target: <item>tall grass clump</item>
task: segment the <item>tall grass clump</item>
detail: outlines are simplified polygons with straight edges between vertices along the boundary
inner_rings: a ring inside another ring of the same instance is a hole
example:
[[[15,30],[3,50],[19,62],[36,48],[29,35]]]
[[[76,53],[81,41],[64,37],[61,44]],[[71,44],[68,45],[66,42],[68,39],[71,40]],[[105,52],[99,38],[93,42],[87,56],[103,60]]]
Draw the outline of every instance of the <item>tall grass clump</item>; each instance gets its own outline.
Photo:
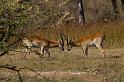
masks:
[[[68,36],[73,40],[77,40],[80,36],[83,36],[92,34],[96,32],[100,32],[104,34],[105,35],[105,39],[103,45],[104,47],[109,48],[123,48],[124,44],[123,45],[124,39],[123,41],[124,35],[124,31],[123,33],[124,27],[123,28],[124,24],[124,21],[113,21],[115,22],[103,23],[103,22],[92,24],[81,26],[80,27],[75,25],[76,26],[72,25],[67,25],[60,27],[56,28],[52,28],[43,30],[38,30],[38,32],[36,32],[36,35],[39,35],[44,36],[50,39],[57,40],[59,39],[59,34],[62,33],[66,34]]]
[[[124,31],[123,33],[124,27],[123,28],[124,24],[124,20],[119,20],[121,21],[106,22],[108,23],[103,22],[99,22],[85,25],[84,26],[74,25],[65,25],[57,27],[44,29],[41,28],[35,31],[34,33],[34,30],[38,28],[34,27],[26,28],[26,32],[28,36],[35,35],[42,37],[44,37],[50,40],[60,40],[60,33],[64,33],[65,34],[71,39],[75,41],[76,40],[81,36],[85,36],[86,34],[86,36],[92,34],[96,32],[100,32],[104,34],[105,35],[105,39],[103,43],[103,47],[105,48],[109,48],[113,49],[118,48],[124,48],[124,38],[123,40],[124,36]]]

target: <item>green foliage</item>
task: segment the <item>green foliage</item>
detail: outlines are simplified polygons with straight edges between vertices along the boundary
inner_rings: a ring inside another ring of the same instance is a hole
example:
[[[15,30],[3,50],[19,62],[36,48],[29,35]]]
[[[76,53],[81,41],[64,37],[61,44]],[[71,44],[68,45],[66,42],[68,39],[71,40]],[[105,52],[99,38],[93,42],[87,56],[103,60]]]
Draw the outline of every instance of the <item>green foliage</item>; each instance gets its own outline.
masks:
[[[20,27],[26,25],[28,23],[28,19],[30,18],[28,14],[30,13],[28,10],[28,9],[30,6],[31,5],[23,4],[16,3],[12,0],[0,0],[0,25],[4,25],[14,27]]]
[[[32,20],[30,22],[31,25],[29,26],[33,26],[35,27],[39,25],[43,27],[50,27],[56,25],[61,25],[72,19],[74,19],[74,16],[72,12],[70,11],[71,9],[69,11],[69,7],[66,5],[70,4],[68,3],[73,1],[69,0],[65,1],[64,0],[60,1],[56,0],[48,1],[50,0],[46,1],[42,1],[42,2],[41,4],[39,0],[39,3],[37,0],[37,2],[34,0],[35,2],[36,3],[32,2],[33,6],[33,11],[35,14],[36,15],[32,16]],[[74,1],[73,4],[75,4]]]
[[[0,43],[0,51],[3,51],[4,49],[3,43]]]
[[[75,5],[73,6],[71,5],[76,3],[76,2],[69,0],[63,1],[65,0],[61,1],[55,1],[57,0],[49,1],[42,1],[42,3],[39,1],[33,0],[35,1],[26,1],[25,3],[25,1],[21,3],[15,2],[13,1],[15,0],[1,0],[0,3],[0,25],[4,25],[14,27],[16,28],[17,27],[30,26],[28,27],[32,26],[36,27],[40,25],[40,26],[45,27],[43,26],[59,25],[63,24],[73,19],[74,19],[76,10],[73,9],[76,9]]]

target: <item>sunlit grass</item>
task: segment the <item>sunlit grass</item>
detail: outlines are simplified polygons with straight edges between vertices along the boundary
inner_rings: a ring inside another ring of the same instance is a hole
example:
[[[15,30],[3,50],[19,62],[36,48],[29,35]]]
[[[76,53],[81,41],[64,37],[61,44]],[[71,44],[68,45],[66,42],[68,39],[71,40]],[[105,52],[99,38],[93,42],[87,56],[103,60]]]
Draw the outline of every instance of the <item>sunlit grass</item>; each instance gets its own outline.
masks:
[[[44,55],[44,59],[40,59],[38,55],[35,55],[35,53],[31,53],[31,55],[28,55],[26,59],[23,57],[24,53],[23,52],[17,53],[14,52],[13,55],[7,55],[0,58],[0,65],[11,64],[9,65],[14,65],[18,67],[26,67],[34,69],[36,71],[66,71],[64,72],[69,71],[78,72],[95,73],[95,76],[97,76],[101,82],[122,82],[124,81],[123,76],[124,76],[122,71],[124,70],[124,64],[123,62],[124,58],[123,54],[123,49],[122,50],[122,51],[107,51],[106,54],[107,58],[102,58],[102,56],[98,50],[96,49],[91,49],[89,52],[89,57],[87,58],[83,58],[82,52],[81,50],[77,48],[73,48],[72,51],[69,52],[65,51],[63,52],[57,49],[49,49],[52,55],[51,59],[50,57],[49,59],[47,54]],[[65,26],[47,29],[43,30],[39,30],[32,35],[37,35],[41,37],[46,37],[51,40],[59,40],[60,38],[59,34],[62,33],[66,34],[68,36],[73,40],[77,40],[80,36],[87,35],[89,35],[95,32],[101,32],[105,35],[105,39],[103,44],[104,48],[109,49],[118,49],[123,48],[124,48],[124,26],[124,21],[113,21],[115,22],[105,23],[99,23],[87,25],[80,27],[71,25],[67,25]],[[41,80],[44,82],[50,82],[54,80],[56,82],[82,82],[84,81],[80,78],[68,78],[59,79],[53,78],[48,79],[36,78],[29,77],[27,81],[26,79],[28,78],[24,77],[23,76],[24,81],[28,82],[35,82],[33,81],[41,82]],[[121,58],[114,58],[112,57],[117,55],[121,56],[119,57]],[[5,71],[5,69],[1,69],[0,73],[1,72]],[[91,77],[94,79],[96,79],[96,77]],[[13,82],[15,81],[11,81],[9,82]],[[92,82],[92,81],[93,80],[89,81]]]
[[[57,40],[60,39],[59,36],[60,33],[63,33],[70,37],[71,39],[76,40],[81,36],[88,35],[89,35],[96,32],[100,32],[104,34],[105,36],[104,47],[109,48],[123,48],[124,44],[123,45],[124,41],[124,31],[123,33],[124,27],[124,21],[113,21],[115,22],[103,23],[97,23],[83,26],[79,26],[81,27],[74,25],[76,26],[72,25],[67,25],[60,27],[52,28],[43,30],[39,30],[33,34],[40,36],[43,37],[43,36],[48,38],[49,39]]]

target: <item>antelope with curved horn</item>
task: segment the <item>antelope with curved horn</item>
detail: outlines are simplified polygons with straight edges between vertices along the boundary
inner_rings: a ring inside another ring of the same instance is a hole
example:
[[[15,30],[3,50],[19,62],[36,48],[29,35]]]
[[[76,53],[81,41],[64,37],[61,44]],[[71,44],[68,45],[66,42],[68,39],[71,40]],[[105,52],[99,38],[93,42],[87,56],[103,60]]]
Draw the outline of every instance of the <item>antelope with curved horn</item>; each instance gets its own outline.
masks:
[[[87,36],[82,36],[76,41],[69,40],[71,41],[69,41],[67,36],[67,47],[68,51],[70,51],[72,47],[81,47],[83,50],[83,55],[86,55],[87,57],[88,53],[88,48],[91,46],[95,45],[101,52],[103,57],[105,57],[104,52],[104,50],[102,46],[103,41],[104,37],[105,36],[101,33],[98,32]]]
[[[60,41],[55,41],[49,40],[45,38],[42,38],[37,36],[33,36],[29,39],[30,38],[25,38],[22,40],[24,44],[25,44],[27,48],[25,54],[26,56],[27,53],[30,54],[30,51],[32,47],[37,46],[35,47],[40,47],[41,51],[40,49],[40,54],[43,56],[45,50],[48,55],[50,58],[50,55],[49,48],[53,48],[57,47],[61,49],[63,52],[64,50],[64,41],[60,33]]]

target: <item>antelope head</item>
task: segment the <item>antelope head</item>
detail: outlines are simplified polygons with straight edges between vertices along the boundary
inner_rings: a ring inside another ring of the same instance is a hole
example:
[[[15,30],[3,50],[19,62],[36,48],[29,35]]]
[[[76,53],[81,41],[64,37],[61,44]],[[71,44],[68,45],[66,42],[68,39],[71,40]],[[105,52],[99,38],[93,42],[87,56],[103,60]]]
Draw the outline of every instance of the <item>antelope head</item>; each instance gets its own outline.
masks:
[[[74,43],[71,38],[70,41],[68,37],[67,38],[67,50],[70,51],[71,50],[73,45],[74,45]]]

